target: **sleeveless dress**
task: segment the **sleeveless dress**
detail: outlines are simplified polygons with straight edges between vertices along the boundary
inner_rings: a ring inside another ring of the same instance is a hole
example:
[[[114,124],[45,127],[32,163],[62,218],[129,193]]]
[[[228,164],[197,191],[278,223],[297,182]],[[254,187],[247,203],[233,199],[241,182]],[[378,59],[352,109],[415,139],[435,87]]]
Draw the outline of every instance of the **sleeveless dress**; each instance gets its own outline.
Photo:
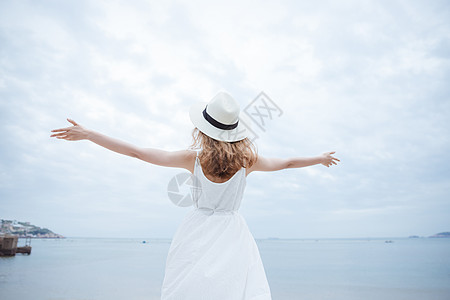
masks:
[[[193,178],[198,181],[193,188],[197,190],[193,192],[194,208],[188,212],[178,228],[172,240],[166,262],[164,279],[161,290],[161,300],[271,300],[271,293],[257,245],[242,215],[238,212],[246,183],[246,169],[242,168],[238,171],[227,181],[223,183],[215,183],[206,178],[202,170],[197,152],[195,163]]]

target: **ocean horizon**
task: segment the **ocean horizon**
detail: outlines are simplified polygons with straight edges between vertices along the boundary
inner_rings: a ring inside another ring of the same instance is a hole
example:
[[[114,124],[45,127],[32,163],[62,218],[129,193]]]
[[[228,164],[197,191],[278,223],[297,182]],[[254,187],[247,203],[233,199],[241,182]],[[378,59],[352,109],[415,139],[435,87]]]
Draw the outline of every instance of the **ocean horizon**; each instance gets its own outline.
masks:
[[[293,299],[348,299],[397,299],[450,299],[450,239],[429,238],[425,237],[415,238],[376,237],[352,238],[284,238],[255,238],[262,258],[274,300]],[[32,239],[32,255],[19,254],[14,257],[0,257],[0,299],[13,299],[34,300],[47,299],[52,300],[99,299],[159,299],[164,273],[165,261],[172,238],[145,238],[67,237],[63,239]],[[20,238],[19,245],[23,244],[24,240]]]

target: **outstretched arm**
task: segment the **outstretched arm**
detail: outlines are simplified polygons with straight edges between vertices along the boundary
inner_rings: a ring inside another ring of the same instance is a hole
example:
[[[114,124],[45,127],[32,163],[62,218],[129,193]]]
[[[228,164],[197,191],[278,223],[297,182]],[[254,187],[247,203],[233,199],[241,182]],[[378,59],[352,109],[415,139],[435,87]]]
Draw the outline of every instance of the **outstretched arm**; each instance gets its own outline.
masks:
[[[258,158],[254,165],[250,167],[247,173],[254,171],[275,171],[290,168],[298,168],[321,164],[328,167],[332,165],[332,164],[337,165],[336,161],[340,161],[340,160],[330,155],[336,152],[326,152],[319,156],[313,157],[301,157],[282,159],[284,158],[269,158],[258,156]]]
[[[320,155],[321,156],[312,157],[308,157],[302,158],[304,157],[293,158],[289,159],[287,168],[298,168],[319,164],[321,164],[329,168],[332,164],[337,165],[336,161],[340,161],[340,160],[330,155],[335,153],[335,151],[330,152],[326,152]]]
[[[51,137],[55,137],[59,139],[63,139],[71,141],[88,140],[112,151],[125,155],[143,160],[150,163],[162,166],[184,168],[190,170],[192,169],[191,163],[193,152],[188,150],[174,151],[168,151],[150,148],[142,148],[115,138],[110,137],[95,131],[86,128],[78,124],[74,121],[70,119],[66,119],[74,126],[52,130],[52,132],[57,132],[51,135]]]

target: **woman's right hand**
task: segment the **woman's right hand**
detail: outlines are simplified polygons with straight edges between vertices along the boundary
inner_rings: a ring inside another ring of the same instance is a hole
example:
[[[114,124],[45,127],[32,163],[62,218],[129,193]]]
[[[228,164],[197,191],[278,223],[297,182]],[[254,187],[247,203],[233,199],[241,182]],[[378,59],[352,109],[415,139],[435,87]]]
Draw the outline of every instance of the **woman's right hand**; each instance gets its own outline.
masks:
[[[59,132],[57,133],[53,134],[49,137],[55,137],[59,139],[63,139],[71,141],[76,141],[80,140],[87,139],[88,135],[88,130],[74,121],[70,119],[66,119],[75,126],[65,128],[55,129],[50,132]]]
[[[334,151],[331,152],[326,152],[321,155],[321,164],[327,167],[331,166],[332,164],[337,165],[336,161],[341,161],[330,154],[334,154],[336,152]]]

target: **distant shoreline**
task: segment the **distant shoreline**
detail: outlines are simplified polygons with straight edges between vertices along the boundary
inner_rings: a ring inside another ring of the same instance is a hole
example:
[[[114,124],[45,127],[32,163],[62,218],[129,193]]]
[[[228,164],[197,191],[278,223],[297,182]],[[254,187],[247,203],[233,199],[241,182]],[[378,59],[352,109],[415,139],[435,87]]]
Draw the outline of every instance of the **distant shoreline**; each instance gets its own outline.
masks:
[[[29,222],[23,222],[15,220],[0,219],[0,234],[5,234],[16,235],[20,238],[28,238],[26,237],[35,238],[65,238],[62,235],[55,233],[47,228],[42,228],[38,226],[34,225]]]
[[[313,237],[305,238],[276,238],[272,237],[266,238],[253,238],[257,241],[313,241],[322,241],[345,240],[353,240],[357,241],[366,240],[400,240],[429,239],[445,239],[446,237],[437,238],[434,236],[420,236],[412,238],[407,236],[398,237],[394,237],[358,237],[328,238],[324,237],[318,238],[311,238]],[[153,237],[144,237],[146,238],[138,237],[94,237],[86,236],[88,237],[78,236],[68,236],[60,238],[42,237],[30,237],[33,239],[93,239],[111,239],[134,240],[140,241],[159,240],[172,240],[172,237],[163,238],[159,237],[151,238]],[[21,238],[26,238],[24,237],[18,237]]]

